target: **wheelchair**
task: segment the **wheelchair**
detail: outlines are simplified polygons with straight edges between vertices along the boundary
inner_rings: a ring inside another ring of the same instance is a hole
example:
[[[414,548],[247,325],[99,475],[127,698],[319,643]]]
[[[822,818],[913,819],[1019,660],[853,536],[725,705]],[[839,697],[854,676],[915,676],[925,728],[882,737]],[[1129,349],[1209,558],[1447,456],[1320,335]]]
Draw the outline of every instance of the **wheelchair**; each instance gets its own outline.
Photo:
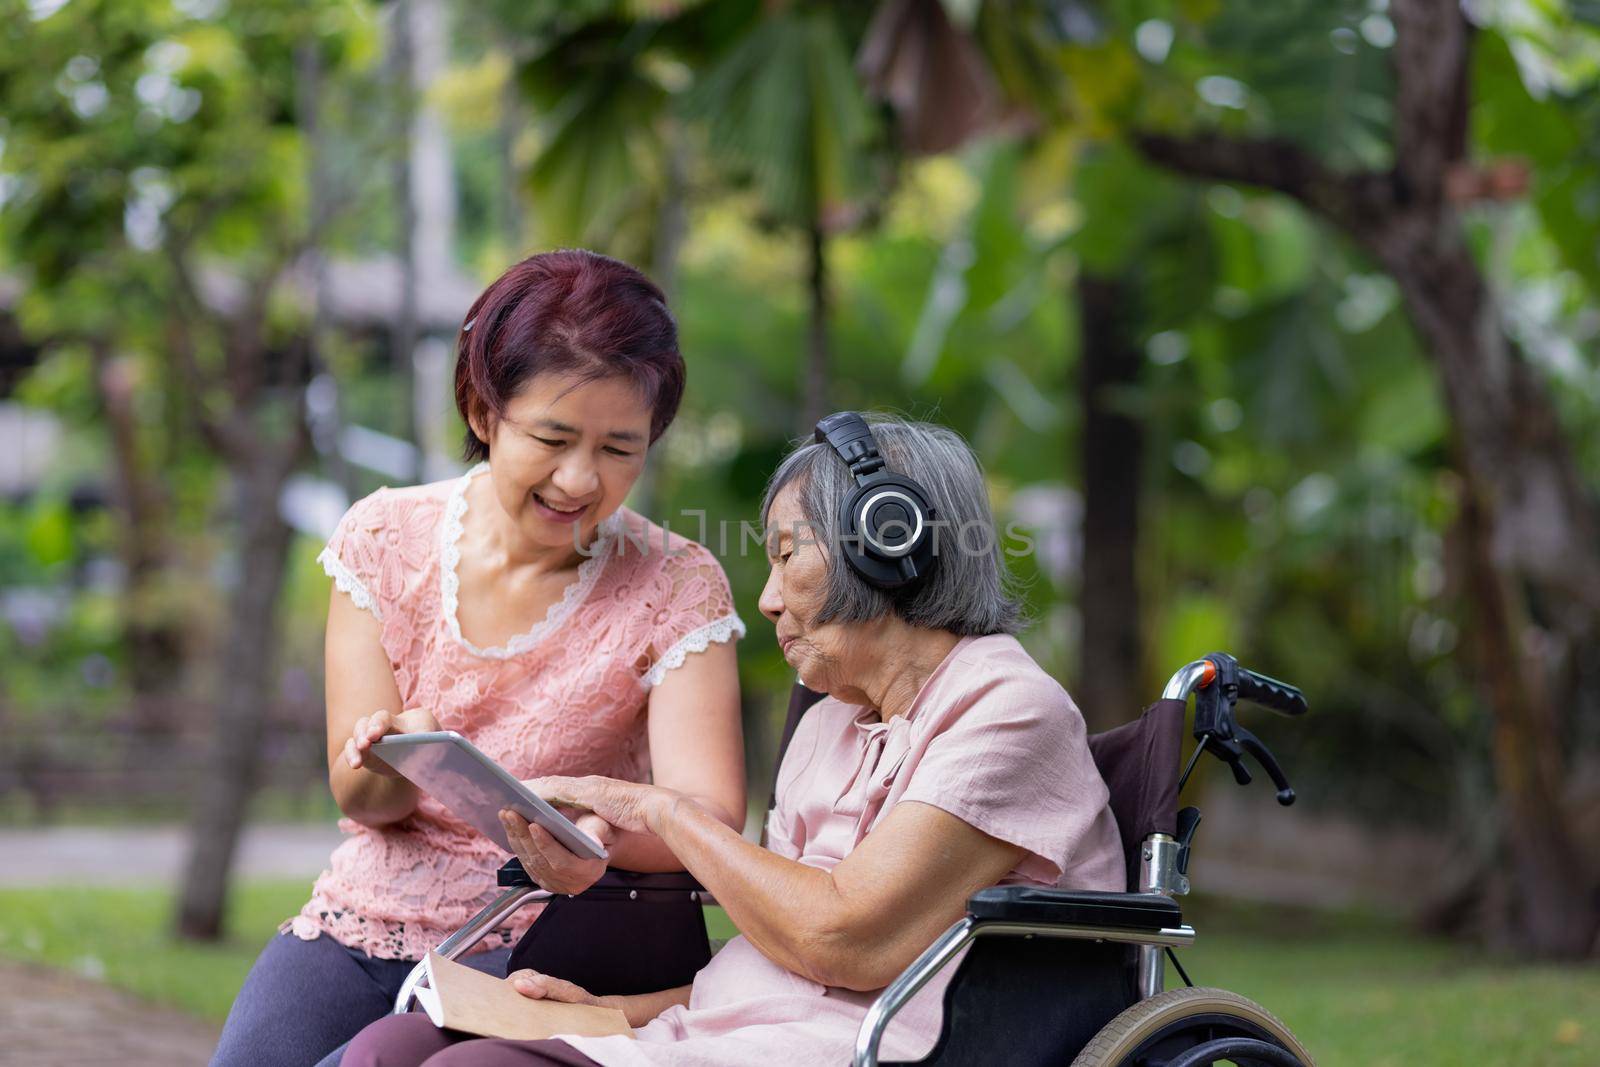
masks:
[[[1189,893],[1188,865],[1201,812],[1177,806],[1178,797],[1203,752],[1224,761],[1240,785],[1251,783],[1247,755],[1267,773],[1283,806],[1293,804],[1295,793],[1267,746],[1234,718],[1240,699],[1295,717],[1308,709],[1299,689],[1243,667],[1226,653],[1213,653],[1183,666],[1137,720],[1089,738],[1090,751],[1107,786],[1128,862],[1128,892],[1078,891],[1025,886],[992,887],[973,894],[962,917],[877,996],[858,1029],[852,1067],[911,1067],[879,1063],[882,1035],[897,1012],[942,969],[958,967],[945,990],[942,1032],[921,1065],[993,1064],[1088,1067],[1197,1067],[1226,1061],[1245,1067],[1315,1067],[1312,1057],[1281,1021],[1253,1002],[1227,990],[1194,986],[1174,953],[1196,940],[1175,898]],[[507,971],[527,966],[571,980],[597,993],[634,993],[687,984],[712,955],[700,909],[715,900],[687,874],[641,874],[612,869],[584,893],[566,897],[538,889],[514,858],[499,870],[500,895],[434,951],[457,959],[529,902],[546,902],[546,910],[514,951]],[[779,764],[800,718],[823,694],[795,685],[778,756]],[[393,1011],[407,1012],[424,971],[420,963],[401,989]],[[1180,771],[1188,698],[1194,696],[1194,749]],[[1171,960],[1185,986],[1164,991],[1166,960]]]

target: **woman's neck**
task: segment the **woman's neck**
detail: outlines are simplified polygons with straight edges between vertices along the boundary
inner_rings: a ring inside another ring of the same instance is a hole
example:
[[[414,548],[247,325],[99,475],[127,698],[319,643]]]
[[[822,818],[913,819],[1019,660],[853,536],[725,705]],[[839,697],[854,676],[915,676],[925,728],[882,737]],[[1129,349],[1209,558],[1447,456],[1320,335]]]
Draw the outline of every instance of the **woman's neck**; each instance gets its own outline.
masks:
[[[484,520],[475,532],[485,562],[495,571],[522,571],[533,575],[553,573],[577,567],[585,557],[570,543],[555,546],[541,545],[526,538],[513,520],[499,504],[489,478],[476,478],[468,485],[469,503],[466,516],[480,515]],[[592,542],[592,536],[584,540]]]
[[[856,658],[862,665],[856,686],[867,699],[868,705],[878,710],[881,720],[886,721],[909,712],[924,685],[962,638],[946,631],[911,626],[896,618],[873,625],[879,630],[878,639],[860,644]]]

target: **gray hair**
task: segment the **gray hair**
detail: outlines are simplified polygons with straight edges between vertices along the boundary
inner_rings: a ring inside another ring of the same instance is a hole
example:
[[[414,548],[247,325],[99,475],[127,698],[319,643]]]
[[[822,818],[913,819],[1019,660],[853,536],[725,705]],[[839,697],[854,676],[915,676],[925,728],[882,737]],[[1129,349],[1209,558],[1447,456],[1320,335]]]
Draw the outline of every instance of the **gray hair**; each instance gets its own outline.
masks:
[[[1016,633],[1024,624],[1014,578],[1003,564],[983,472],[972,450],[958,433],[942,426],[881,415],[866,416],[889,470],[911,478],[923,487],[934,510],[937,564],[930,575],[903,589],[885,591],[872,586],[850,567],[838,545],[842,507],[855,484],[846,464],[826,443],[806,443],[794,449],[782,462],[767,485],[760,509],[764,528],[775,496],[792,483],[797,488],[798,504],[814,540],[828,546],[826,594],[816,622],[869,622],[893,613],[909,624],[969,636]]]

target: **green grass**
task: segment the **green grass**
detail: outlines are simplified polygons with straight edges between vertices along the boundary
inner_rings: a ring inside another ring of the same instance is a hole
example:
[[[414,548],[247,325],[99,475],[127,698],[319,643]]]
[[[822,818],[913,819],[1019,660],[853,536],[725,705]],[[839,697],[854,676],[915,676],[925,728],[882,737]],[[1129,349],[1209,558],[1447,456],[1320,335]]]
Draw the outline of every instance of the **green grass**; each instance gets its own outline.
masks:
[[[170,895],[154,889],[0,889],[0,956],[64,968],[220,1023],[255,958],[283,919],[296,913],[309,894],[310,882],[251,883],[240,888],[231,903],[228,940],[214,945],[187,944],[169,936],[173,905]],[[710,936],[725,939],[737,933],[720,908],[707,911]]]
[[[1185,913],[1198,932],[1196,946],[1179,954],[1195,985],[1220,986],[1253,999],[1284,1021],[1324,1067],[1405,1067],[1436,1064],[1451,1067],[1597,1067],[1600,1063],[1600,966],[1529,965],[1494,958],[1455,943],[1421,938],[1390,919],[1354,914],[1264,908],[1201,899]],[[1169,966],[1168,988],[1182,983]]]
[[[169,935],[174,903],[168,893],[152,889],[98,889],[82,888],[12,889],[0,891],[0,956],[60,966],[217,1022],[223,1019],[250,966],[281,920],[295,913],[309,894],[310,882],[250,884],[238,889],[230,906],[228,940],[211,946],[178,941]]]
[[[1200,901],[1188,910],[1200,940],[1181,956],[1196,984],[1226,987],[1258,1001],[1293,1028],[1324,1067],[1410,1067],[1414,1065],[1552,1067],[1594,1067],[1600,1063],[1600,967],[1529,966],[1496,960],[1457,945],[1419,938],[1388,919],[1344,913],[1334,915]],[[246,885],[235,897],[229,942],[203,947],[176,943],[167,937],[171,898],[153,889],[0,890],[0,955],[64,967],[213,1020],[221,1020],[254,957],[282,919],[297,910],[309,889],[303,882]],[[707,918],[712,937],[732,936],[725,914],[713,911]]]

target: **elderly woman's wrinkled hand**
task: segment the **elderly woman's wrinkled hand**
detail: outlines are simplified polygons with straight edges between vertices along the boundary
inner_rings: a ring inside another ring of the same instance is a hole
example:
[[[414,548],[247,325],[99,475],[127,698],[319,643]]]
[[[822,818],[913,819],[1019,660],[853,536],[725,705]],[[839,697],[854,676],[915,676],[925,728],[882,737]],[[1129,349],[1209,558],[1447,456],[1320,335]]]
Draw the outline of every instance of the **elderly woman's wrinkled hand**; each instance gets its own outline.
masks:
[[[593,813],[618,830],[640,833],[654,833],[654,821],[673,805],[680,794],[662,787],[597,776],[577,777],[549,776],[525,781],[526,786],[553,805],[572,807]]]
[[[521,969],[508,975],[507,980],[518,993],[530,999],[543,999],[564,1003],[603,1006],[605,1001],[572,982],[546,975],[531,969]]]
[[[514,811],[502,810],[499,817],[513,851],[536,884],[552,893],[573,894],[581,893],[595,883],[606,871],[607,861],[578,856],[569,850],[542,826],[528,821]],[[561,812],[607,849],[616,838],[616,828],[594,813],[570,811]]]

